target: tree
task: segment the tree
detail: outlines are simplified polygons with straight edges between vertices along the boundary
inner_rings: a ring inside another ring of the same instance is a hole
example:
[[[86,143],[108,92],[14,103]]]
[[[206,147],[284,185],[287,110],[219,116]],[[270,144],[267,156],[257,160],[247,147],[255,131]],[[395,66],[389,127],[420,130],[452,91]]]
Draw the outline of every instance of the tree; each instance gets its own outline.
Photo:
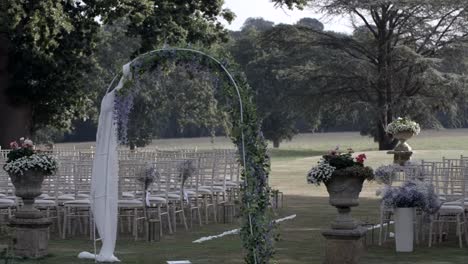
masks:
[[[245,32],[253,29],[260,32],[263,31],[271,29],[274,25],[274,22],[268,21],[260,17],[261,18],[253,18],[251,17],[246,19],[242,27],[241,31]]]
[[[243,29],[248,28],[250,30],[243,30],[229,49],[246,74],[248,80],[256,94],[255,99],[259,115],[262,120],[262,130],[265,138],[272,141],[275,148],[279,147],[281,142],[285,139],[290,139],[299,131],[295,128],[298,119],[302,117],[302,111],[294,106],[293,102],[287,95],[287,87],[290,85],[283,79],[279,78],[279,73],[285,68],[289,66],[292,60],[285,55],[285,50],[279,47],[273,42],[266,44],[260,42],[263,35],[273,31],[279,27],[284,27],[287,25],[282,25],[266,27],[251,27],[253,19],[247,19]],[[274,25],[266,21],[262,21],[262,24]],[[267,30],[258,30],[260,28]]]
[[[468,20],[467,6],[464,1],[417,0],[409,1],[390,0],[368,1],[317,0],[306,2],[319,8],[323,11],[331,15],[348,15],[356,28],[355,33],[351,36],[306,29],[310,34],[320,36],[312,44],[334,50],[336,58],[334,62],[310,67],[302,67],[294,69],[308,76],[305,81],[319,80],[322,85],[315,86],[315,91],[308,90],[307,95],[314,104],[345,102],[347,107],[339,110],[350,114],[356,111],[368,115],[368,124],[363,124],[363,133],[370,133],[379,144],[379,149],[391,149],[395,141],[385,131],[386,125],[399,116],[410,116],[427,126],[437,125],[436,114],[442,111],[449,111],[451,104],[458,95],[465,92],[461,76],[451,72],[445,72],[440,63],[444,51],[466,40],[468,33]],[[304,1],[287,1],[288,4],[304,5]],[[283,5],[286,1],[274,1]]]
[[[197,0],[186,3],[186,1],[124,0],[94,1],[89,0],[79,1],[64,0],[24,1],[7,0],[2,2],[0,12],[2,21],[0,35],[0,80],[0,122],[2,129],[0,136],[0,144],[4,147],[12,140],[21,136],[29,136],[41,127],[52,126],[58,128],[69,128],[72,119],[86,117],[93,106],[92,96],[96,94],[88,85],[87,73],[96,67],[93,55],[99,40],[98,35],[102,27],[98,20],[105,24],[110,24],[124,17],[128,19],[126,34],[141,38],[141,42],[134,54],[147,51],[162,43],[193,42],[199,41],[210,44],[226,37],[227,33],[218,20],[221,16],[228,20],[232,19],[232,13],[228,10],[222,10],[222,1]]]
[[[305,17],[307,18],[301,18],[295,25],[307,27],[313,29],[317,31],[321,31],[324,29],[324,25],[318,20],[313,18],[309,18]]]
[[[162,72],[157,70],[146,73],[138,78],[135,83],[135,88],[138,92],[135,94],[134,105],[130,113],[128,128],[128,144],[131,149],[138,147],[142,147],[150,143],[152,139],[159,136],[172,121],[176,121],[176,129],[182,130],[188,125],[197,125],[214,131],[216,127],[223,123],[224,114],[217,108],[217,101],[214,94],[219,93],[212,84],[211,76],[208,72],[191,69],[191,65],[184,65],[173,65],[169,72]]]

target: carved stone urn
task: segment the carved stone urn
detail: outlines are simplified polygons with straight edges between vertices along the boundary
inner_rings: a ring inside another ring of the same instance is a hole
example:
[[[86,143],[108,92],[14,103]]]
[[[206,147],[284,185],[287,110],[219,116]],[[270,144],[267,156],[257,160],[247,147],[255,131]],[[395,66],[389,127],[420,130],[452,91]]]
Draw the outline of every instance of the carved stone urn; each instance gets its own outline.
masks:
[[[359,205],[359,195],[362,189],[365,177],[360,175],[350,174],[345,170],[335,170],[330,180],[326,184],[327,190],[329,194],[329,201],[331,205],[337,208],[338,214],[336,218],[331,224],[331,228],[322,232],[322,234],[327,240],[325,259],[323,263],[328,264],[358,264],[364,252],[364,247],[363,238],[368,231],[357,223],[351,216],[351,207],[355,207]]]
[[[396,146],[394,150],[386,152],[390,154],[394,155],[394,163],[403,166],[410,160],[413,153],[411,146],[407,143],[407,139],[408,140],[415,135],[412,131],[401,131],[401,132],[394,134],[393,137],[399,140],[399,144]]]
[[[329,194],[329,201],[332,206],[336,207],[338,211],[338,215],[334,222],[331,224],[332,229],[353,229],[357,227],[357,223],[352,218],[350,214],[351,208],[359,205],[359,195],[362,189],[363,183],[365,179],[364,177],[353,175],[348,175],[338,170],[333,173],[332,177],[326,184],[327,190]]]
[[[414,133],[411,131],[403,131],[396,134],[392,136],[400,141],[400,142],[395,148],[394,150],[397,151],[403,151],[408,152],[412,151],[412,150],[411,146],[407,143],[407,139],[408,140],[414,136]]]
[[[9,175],[12,182],[15,188],[15,196],[22,198],[24,206],[17,212],[21,212],[25,214],[37,214],[38,210],[34,208],[34,204],[35,198],[42,194],[41,190],[43,181],[45,176],[42,172],[34,171],[26,171],[23,175],[11,174]],[[16,216],[18,217],[18,213]]]
[[[42,213],[34,207],[35,198],[41,195],[41,187],[45,176],[44,173],[37,171],[27,171],[22,175],[10,174],[10,178],[15,188],[15,196],[22,198],[22,199],[24,205],[18,210],[10,221],[10,226],[15,229],[14,246],[14,254],[19,257],[34,258],[40,258],[46,256],[48,253],[48,228],[51,224],[51,220],[44,217]]]

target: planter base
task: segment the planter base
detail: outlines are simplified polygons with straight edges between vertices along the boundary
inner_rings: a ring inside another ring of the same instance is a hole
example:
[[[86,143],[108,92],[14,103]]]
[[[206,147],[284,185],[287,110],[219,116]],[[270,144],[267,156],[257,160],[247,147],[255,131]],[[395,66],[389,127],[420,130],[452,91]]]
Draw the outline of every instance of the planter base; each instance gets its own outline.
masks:
[[[402,166],[404,166],[407,161],[410,161],[411,157],[413,153],[412,151],[398,151],[394,150],[392,151],[388,151],[387,154],[393,154],[394,156],[394,164],[398,164]]]
[[[326,253],[324,264],[358,264],[361,258],[364,253],[364,244],[363,240],[368,230],[362,227],[358,227],[350,230],[338,230],[334,229],[323,231],[322,234],[327,240]]]
[[[38,258],[45,257],[48,253],[48,228],[52,223],[50,219],[46,218],[21,218],[24,216],[20,214],[10,220],[10,226],[15,229],[14,242],[14,253],[16,257],[34,258]],[[38,214],[34,214],[34,216],[38,217]]]

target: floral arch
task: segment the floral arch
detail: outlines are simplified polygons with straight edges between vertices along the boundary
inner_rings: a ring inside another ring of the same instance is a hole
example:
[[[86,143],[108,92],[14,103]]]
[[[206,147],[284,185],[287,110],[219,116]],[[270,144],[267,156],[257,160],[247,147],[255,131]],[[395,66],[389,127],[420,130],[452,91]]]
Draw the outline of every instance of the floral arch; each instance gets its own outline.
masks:
[[[119,139],[125,140],[129,112],[131,108],[134,96],[138,91],[134,86],[133,80],[147,72],[160,71],[169,63],[194,65],[208,71],[212,74],[215,89],[226,98],[226,109],[231,120],[230,138],[239,149],[243,183],[241,185],[242,198],[241,205],[242,220],[241,237],[243,246],[245,250],[245,263],[269,263],[269,259],[273,254],[273,224],[270,217],[269,206],[270,189],[268,185],[269,159],[266,153],[266,143],[262,135],[248,84],[242,74],[234,70],[229,72],[227,64],[220,61],[204,52],[188,48],[164,48],[141,55],[130,62],[123,67],[121,78],[118,84],[114,86],[115,78],[109,87],[101,105],[96,144],[96,153],[93,165],[93,172],[91,192],[92,209],[97,230],[103,243],[100,253],[95,257],[99,261],[119,261],[114,255],[117,227],[118,158],[117,149]]]

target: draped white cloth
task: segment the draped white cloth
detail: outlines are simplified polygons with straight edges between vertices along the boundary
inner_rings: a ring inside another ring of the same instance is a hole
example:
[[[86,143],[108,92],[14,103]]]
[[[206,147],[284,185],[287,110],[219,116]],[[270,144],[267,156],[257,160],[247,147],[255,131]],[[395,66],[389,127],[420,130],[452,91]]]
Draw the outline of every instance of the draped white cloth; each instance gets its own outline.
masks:
[[[91,188],[90,201],[96,227],[102,242],[102,246],[100,251],[97,255],[86,252],[79,253],[79,258],[95,259],[100,262],[117,262],[120,260],[114,254],[117,235],[118,213],[118,153],[117,149],[118,145],[117,125],[114,119],[115,92],[122,88],[125,81],[129,75],[130,62],[123,67],[123,75],[119,83],[115,89],[107,93],[103,99],[101,105],[97,134],[95,154],[93,164]]]

